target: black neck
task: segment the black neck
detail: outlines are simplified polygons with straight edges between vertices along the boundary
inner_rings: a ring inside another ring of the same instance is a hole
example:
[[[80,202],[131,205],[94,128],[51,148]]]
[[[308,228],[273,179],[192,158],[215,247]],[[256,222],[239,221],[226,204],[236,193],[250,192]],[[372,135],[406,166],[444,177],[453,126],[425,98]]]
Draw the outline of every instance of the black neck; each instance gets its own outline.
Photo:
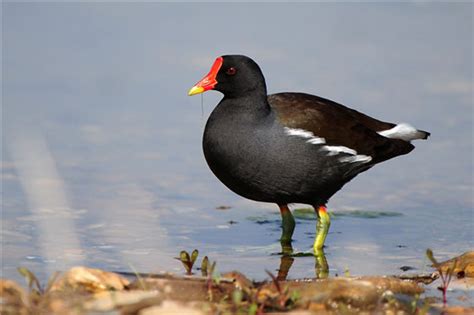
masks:
[[[271,107],[268,103],[266,91],[265,89],[258,89],[251,91],[247,91],[247,93],[238,95],[229,95],[226,93],[222,101],[228,104],[226,107],[226,111],[230,112],[234,112],[254,117],[255,118],[268,115],[271,111]]]

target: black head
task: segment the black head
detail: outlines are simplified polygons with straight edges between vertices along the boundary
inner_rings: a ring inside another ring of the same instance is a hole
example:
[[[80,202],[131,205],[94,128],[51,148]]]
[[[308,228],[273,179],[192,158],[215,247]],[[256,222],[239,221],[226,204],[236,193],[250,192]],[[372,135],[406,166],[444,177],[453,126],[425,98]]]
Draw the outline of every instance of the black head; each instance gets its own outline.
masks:
[[[208,74],[193,87],[189,90],[189,95],[199,94],[208,90],[216,90],[221,92],[227,97],[239,97],[255,93],[265,95],[266,97],[266,87],[264,77],[258,65],[249,57],[241,55],[226,55],[217,58]]]

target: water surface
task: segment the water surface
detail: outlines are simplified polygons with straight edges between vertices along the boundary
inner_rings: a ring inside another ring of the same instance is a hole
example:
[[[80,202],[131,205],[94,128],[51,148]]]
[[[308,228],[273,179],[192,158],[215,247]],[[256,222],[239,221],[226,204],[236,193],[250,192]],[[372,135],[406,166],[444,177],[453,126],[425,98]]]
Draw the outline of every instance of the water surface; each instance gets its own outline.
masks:
[[[316,4],[285,5],[163,4],[61,4],[4,3],[4,28],[2,140],[2,277],[19,279],[15,268],[26,265],[44,280],[53,271],[79,264],[111,270],[152,272],[165,271],[183,272],[179,262],[173,258],[182,250],[198,249],[216,263],[220,271],[238,270],[258,280],[266,277],[264,270],[276,271],[280,264],[280,222],[276,206],[248,201],[228,191],[209,171],[200,149],[204,121],[221,96],[213,92],[204,95],[204,115],[199,97],[187,98],[186,90],[207,72],[215,57],[224,53],[244,53],[257,59],[266,75],[269,91],[303,91],[331,98],[374,116],[395,122],[406,121],[433,133],[429,141],[419,142],[412,154],[386,162],[357,177],[332,199],[328,209],[336,212],[327,241],[326,254],[331,274],[399,274],[403,265],[414,268],[411,272],[428,271],[424,250],[431,247],[441,260],[473,248],[472,27],[471,4],[344,5]],[[316,222],[309,217],[298,218],[293,246],[296,252],[311,251]],[[289,271],[290,278],[315,276],[313,257],[297,257]],[[247,23],[230,24],[229,16],[246,19]]]

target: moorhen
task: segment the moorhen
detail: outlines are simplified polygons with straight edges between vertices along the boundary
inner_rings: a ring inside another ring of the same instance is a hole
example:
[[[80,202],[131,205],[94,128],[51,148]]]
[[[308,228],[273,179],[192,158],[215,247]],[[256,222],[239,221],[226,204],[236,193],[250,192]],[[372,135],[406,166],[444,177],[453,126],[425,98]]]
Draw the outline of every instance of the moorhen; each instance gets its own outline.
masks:
[[[357,175],[379,163],[397,156],[407,154],[415,148],[409,141],[417,139],[427,139],[430,133],[417,129],[406,123],[395,124],[381,121],[327,99],[310,94],[289,92],[267,95],[265,79],[257,63],[247,56],[239,55],[226,55],[217,58],[208,74],[189,90],[189,96],[212,90],[222,92],[224,96],[212,112],[206,124],[203,139],[203,148],[206,161],[213,172],[229,189],[246,198],[257,201],[275,203],[279,206],[282,218],[282,242],[291,242],[295,221],[288,207],[289,203],[311,204],[315,209],[318,219],[316,235],[313,247],[315,252],[322,250],[330,224],[330,218],[327,213],[326,204],[331,196]]]

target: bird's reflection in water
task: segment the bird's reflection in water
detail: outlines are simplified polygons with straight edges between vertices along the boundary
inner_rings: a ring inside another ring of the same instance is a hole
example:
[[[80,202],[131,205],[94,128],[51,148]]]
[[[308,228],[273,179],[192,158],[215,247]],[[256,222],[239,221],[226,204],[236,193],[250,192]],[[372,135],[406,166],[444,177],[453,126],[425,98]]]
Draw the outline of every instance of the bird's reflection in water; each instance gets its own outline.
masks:
[[[314,253],[315,261],[315,268],[316,278],[320,279],[324,279],[328,278],[329,274],[329,267],[324,251],[324,249],[320,249],[322,250],[319,250]]]
[[[277,280],[287,280],[288,274],[294,262],[295,257],[310,256],[314,256],[315,262],[315,277],[318,279],[323,279],[328,278],[329,274],[329,266],[323,249],[316,251],[314,254],[310,253],[294,253],[291,241],[280,241],[282,250],[281,252],[280,267],[279,265]]]
[[[282,255],[280,261],[280,267],[279,267],[277,279],[280,280],[286,280],[288,275],[288,273],[294,261],[294,258],[292,257],[293,253],[293,249],[292,245],[291,240],[289,241],[281,241],[282,252],[281,253]]]

